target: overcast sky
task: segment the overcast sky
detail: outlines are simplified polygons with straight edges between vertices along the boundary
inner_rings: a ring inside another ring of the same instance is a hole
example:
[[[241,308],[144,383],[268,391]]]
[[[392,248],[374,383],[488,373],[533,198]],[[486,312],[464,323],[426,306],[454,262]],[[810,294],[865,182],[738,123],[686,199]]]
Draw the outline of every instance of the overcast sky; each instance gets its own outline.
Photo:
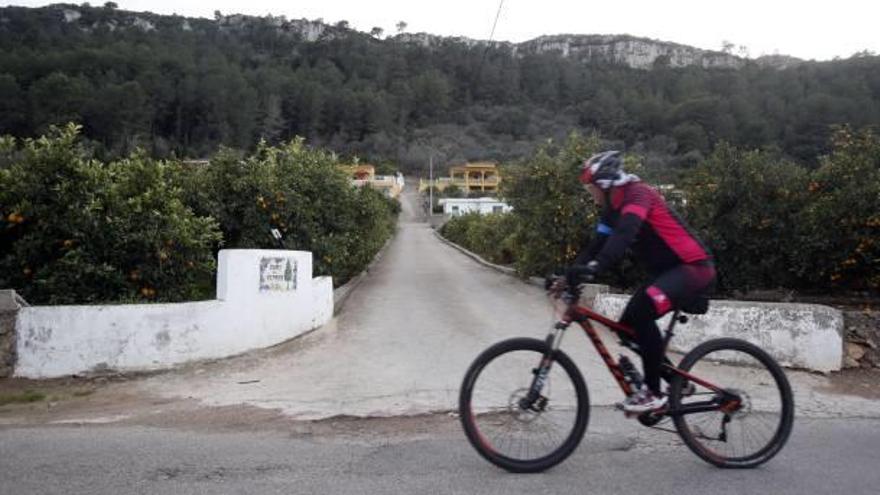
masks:
[[[777,53],[808,59],[827,60],[837,56],[844,58],[865,49],[880,53],[880,30],[876,27],[880,16],[880,0],[842,0],[815,2],[788,0],[744,0],[719,2],[710,0],[618,0],[601,2],[584,0],[504,0],[493,39],[518,42],[549,34],[626,34],[675,42],[710,49],[720,49],[724,40],[747,48],[751,57]],[[415,0],[252,0],[246,2],[227,0],[116,0],[121,9],[210,18],[216,9],[225,14],[273,15],[291,18],[321,19],[330,24],[344,19],[355,29],[366,31],[379,26],[388,34],[396,34],[398,21],[406,22],[406,32],[425,32],[447,36],[462,36],[488,40],[500,0],[446,0],[430,2]],[[33,6],[46,5],[46,1],[8,1],[0,0],[0,4]],[[102,5],[104,0],[96,0],[93,5]]]

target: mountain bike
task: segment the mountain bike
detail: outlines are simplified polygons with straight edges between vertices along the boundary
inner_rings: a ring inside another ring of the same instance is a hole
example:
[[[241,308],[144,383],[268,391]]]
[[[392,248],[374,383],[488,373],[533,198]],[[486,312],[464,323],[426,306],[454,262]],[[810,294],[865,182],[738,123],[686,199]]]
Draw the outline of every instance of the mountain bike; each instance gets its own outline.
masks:
[[[589,418],[589,393],[583,377],[574,362],[560,347],[565,330],[574,322],[581,326],[626,396],[633,394],[642,386],[642,378],[629,358],[622,353],[617,361],[609,353],[592,322],[602,324],[618,336],[623,347],[639,353],[635,330],[579,304],[581,286],[565,287],[558,278],[549,294],[556,305],[560,317],[545,339],[517,338],[501,341],[482,352],[470,366],[464,378],[459,397],[459,414],[467,438],[480,455],[495,465],[512,472],[540,472],[560,463],[575,451],[586,431]],[[701,459],[721,468],[754,468],[773,458],[784,446],[791,432],[794,418],[794,403],[790,384],[778,363],[762,349],[746,341],[733,338],[719,338],[704,342],[687,353],[676,367],[666,355],[662,369],[668,400],[664,408],[635,416],[642,425],[663,429],[658,423],[671,421],[682,440]],[[708,299],[702,298],[688,306],[675,308],[670,322],[664,333],[664,355],[673,336],[676,323],[687,323],[689,314],[705,314],[708,310]]]

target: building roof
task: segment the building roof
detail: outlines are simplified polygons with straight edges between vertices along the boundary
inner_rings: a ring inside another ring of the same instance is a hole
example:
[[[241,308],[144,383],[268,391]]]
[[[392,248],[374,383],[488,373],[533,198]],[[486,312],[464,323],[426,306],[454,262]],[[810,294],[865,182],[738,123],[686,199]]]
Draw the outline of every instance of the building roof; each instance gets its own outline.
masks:
[[[505,202],[497,198],[491,197],[483,197],[479,198],[442,198],[438,200],[438,204],[453,203],[469,204],[478,203],[491,203],[506,204]]]
[[[490,162],[475,162],[473,163],[467,163],[463,165],[459,165],[450,167],[450,170],[462,170],[485,169],[497,169],[497,164]]]

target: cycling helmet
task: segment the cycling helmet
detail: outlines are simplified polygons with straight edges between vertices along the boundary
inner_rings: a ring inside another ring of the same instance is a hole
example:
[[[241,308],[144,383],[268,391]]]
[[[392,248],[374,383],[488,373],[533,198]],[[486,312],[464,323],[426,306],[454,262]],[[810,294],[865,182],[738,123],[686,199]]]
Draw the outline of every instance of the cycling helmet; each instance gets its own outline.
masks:
[[[605,151],[592,156],[583,163],[581,170],[580,181],[584,184],[594,184],[603,189],[608,189],[626,175],[622,169],[622,160],[620,151]]]

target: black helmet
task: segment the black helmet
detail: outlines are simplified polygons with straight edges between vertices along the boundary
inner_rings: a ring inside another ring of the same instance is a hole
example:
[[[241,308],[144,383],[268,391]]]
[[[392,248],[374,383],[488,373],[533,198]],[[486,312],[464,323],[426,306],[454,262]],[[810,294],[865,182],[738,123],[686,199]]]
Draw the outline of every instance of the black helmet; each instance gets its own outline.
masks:
[[[623,176],[621,152],[612,150],[599,153],[592,156],[583,163],[580,176],[580,181],[584,184],[595,184],[602,189],[607,189]]]

